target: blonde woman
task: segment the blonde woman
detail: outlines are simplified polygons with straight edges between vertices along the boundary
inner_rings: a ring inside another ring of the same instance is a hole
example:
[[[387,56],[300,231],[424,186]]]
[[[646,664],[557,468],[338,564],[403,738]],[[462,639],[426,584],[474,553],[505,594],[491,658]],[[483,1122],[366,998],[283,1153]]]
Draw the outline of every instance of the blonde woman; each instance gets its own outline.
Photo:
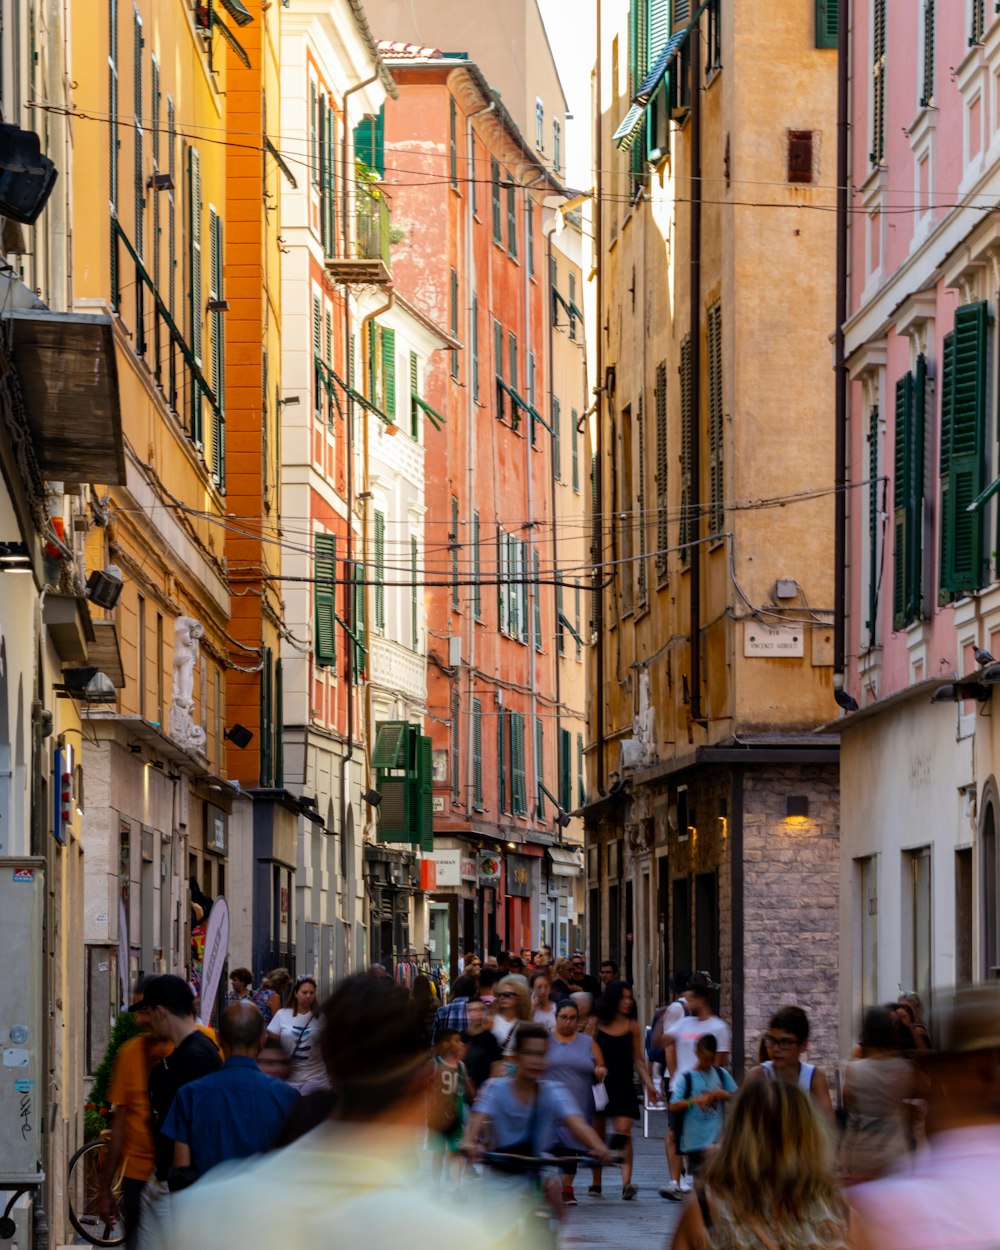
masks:
[[[517,1029],[520,1023],[532,1020],[533,1011],[531,995],[523,977],[518,976],[504,977],[499,983],[494,1004],[494,1017],[492,1025],[492,1031],[505,1055],[515,1054],[515,1041]]]
[[[695,1181],[695,1199],[686,1208],[672,1241],[672,1250],[848,1250],[846,1207],[831,1165],[828,1131],[808,1096],[789,1082],[773,1080],[748,1083],[730,1104],[720,1146],[709,1158],[702,1177]]]

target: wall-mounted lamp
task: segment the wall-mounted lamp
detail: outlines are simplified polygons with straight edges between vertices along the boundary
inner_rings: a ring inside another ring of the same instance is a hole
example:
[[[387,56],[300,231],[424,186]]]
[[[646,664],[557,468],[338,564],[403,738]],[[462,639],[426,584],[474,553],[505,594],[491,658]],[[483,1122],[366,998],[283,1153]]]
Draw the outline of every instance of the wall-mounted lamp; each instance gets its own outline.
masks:
[[[94,569],[87,579],[86,588],[86,597],[97,606],[109,610],[114,609],[120,597],[123,587],[123,579],[119,569],[115,566],[109,566],[102,570]]]
[[[249,744],[253,738],[253,732],[241,724],[235,723],[232,727],[227,729],[224,734],[224,738],[233,743],[233,745],[239,749],[245,749]]]
[[[512,841],[507,841],[507,848],[511,850],[515,849],[516,844]]]
[[[364,792],[363,797],[365,802],[371,806],[377,808],[380,804],[382,800],[382,794],[376,789],[370,788]]]
[[[290,395],[290,396],[279,398],[278,402],[279,406],[298,406],[301,401],[299,395]]]
[[[134,742],[130,743],[128,749],[130,753],[135,754],[142,754],[142,746],[138,743]]]
[[[167,171],[163,173],[154,173],[149,176],[146,183],[147,189],[157,191],[171,191],[175,189],[175,185],[171,176]]]
[[[792,795],[787,797],[786,804],[786,814],[787,818],[808,818],[809,814],[809,797],[802,795]]]
[[[0,542],[0,572],[30,572],[32,567],[31,556],[26,543],[19,541]]]
[[[229,305],[227,300],[223,299],[209,299],[206,304],[206,313],[224,313],[229,311]]]

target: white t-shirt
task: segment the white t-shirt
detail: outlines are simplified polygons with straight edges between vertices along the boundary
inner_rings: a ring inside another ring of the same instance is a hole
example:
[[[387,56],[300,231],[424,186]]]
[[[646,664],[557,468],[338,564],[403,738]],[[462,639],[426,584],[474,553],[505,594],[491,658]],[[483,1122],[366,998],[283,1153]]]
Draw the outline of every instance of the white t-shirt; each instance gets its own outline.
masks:
[[[293,1008],[284,1008],[277,1011],[267,1027],[268,1034],[278,1037],[286,1054],[292,1058],[288,1083],[303,1093],[328,1087],[329,1083],[320,1048],[320,1036],[323,1026],[323,1017],[310,1014],[296,1015]]]
[[[556,1019],[556,1006],[550,1002],[548,1012],[536,1006],[533,1013],[533,1022],[542,1023],[551,1034],[555,1031]]]
[[[714,1035],[718,1053],[728,1053],[730,1049],[730,1034],[728,1026],[718,1017],[713,1015],[704,1020],[691,1016],[686,1017],[665,1031],[665,1037],[674,1040],[676,1051],[676,1066],[672,1081],[672,1085],[676,1083],[678,1077],[687,1071],[693,1070],[697,1064],[696,1045],[699,1038],[708,1035]]]

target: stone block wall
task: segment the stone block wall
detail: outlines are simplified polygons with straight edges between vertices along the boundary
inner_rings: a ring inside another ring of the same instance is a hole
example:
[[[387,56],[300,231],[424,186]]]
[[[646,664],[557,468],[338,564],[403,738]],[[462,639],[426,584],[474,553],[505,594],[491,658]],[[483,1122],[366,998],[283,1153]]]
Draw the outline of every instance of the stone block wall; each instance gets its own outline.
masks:
[[[758,1062],[758,1046],[771,1014],[782,1005],[795,1004],[807,1011],[811,1027],[809,1060],[822,1066],[831,1080],[838,1060],[839,806],[839,773],[836,765],[810,767],[802,766],[747,770],[744,775],[744,812],[743,819],[745,924],[744,929],[746,1063],[748,1068]],[[808,818],[788,819],[787,796],[804,794],[809,800]]]

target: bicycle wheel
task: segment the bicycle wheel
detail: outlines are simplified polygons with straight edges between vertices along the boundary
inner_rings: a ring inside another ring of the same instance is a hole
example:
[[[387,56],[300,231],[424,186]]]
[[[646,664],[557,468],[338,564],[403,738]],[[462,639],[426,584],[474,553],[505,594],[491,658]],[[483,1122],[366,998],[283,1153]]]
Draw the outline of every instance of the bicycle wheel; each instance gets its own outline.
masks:
[[[68,1167],[68,1212],[70,1220],[77,1233],[93,1246],[114,1247],[125,1243],[125,1229],[120,1210],[122,1179],[120,1175],[113,1181],[112,1190],[116,1203],[116,1213],[113,1222],[107,1222],[98,1210],[98,1197],[101,1177],[104,1167],[108,1143],[100,1138],[84,1144],[71,1158]]]

